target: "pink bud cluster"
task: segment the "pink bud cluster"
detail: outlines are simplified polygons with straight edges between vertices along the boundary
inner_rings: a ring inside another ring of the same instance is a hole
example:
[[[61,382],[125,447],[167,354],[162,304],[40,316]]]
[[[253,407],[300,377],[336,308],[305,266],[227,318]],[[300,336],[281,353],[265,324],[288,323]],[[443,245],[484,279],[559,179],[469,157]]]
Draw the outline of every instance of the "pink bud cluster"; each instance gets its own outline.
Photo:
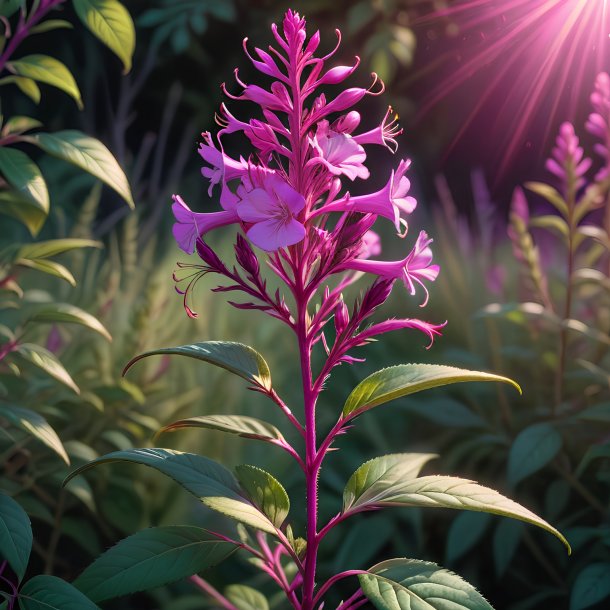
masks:
[[[605,163],[604,167],[595,179],[600,180],[610,176],[610,74],[603,72],[597,76],[594,91],[591,96],[591,101],[594,111],[590,115],[586,124],[587,130],[601,141],[596,144],[594,149],[603,159]]]
[[[320,88],[344,83],[360,63],[356,57],[353,65],[326,67],[340,45],[340,31],[335,49],[322,57],[315,56],[320,42],[319,31],[307,39],[305,20],[293,11],[286,12],[281,31],[274,23],[271,29],[277,45],[250,51],[245,38],[244,51],[256,69],[271,80],[268,88],[244,82],[236,68],[234,77],[241,91],[233,93],[223,84],[223,91],[231,100],[248,102],[260,110],[259,118],[238,119],[223,102],[216,118],[220,129],[216,135],[206,132],[198,150],[205,163],[201,173],[209,182],[209,195],[217,188],[222,211],[207,213],[193,212],[177,194],[172,207],[176,222],[172,230],[179,247],[189,254],[196,250],[204,265],[183,265],[175,280],[186,282],[185,301],[201,274],[213,272],[229,278],[230,285],[217,290],[243,291],[254,300],[234,306],[263,310],[293,325],[294,318],[280,294],[268,295],[266,283],[260,278],[260,266],[250,244],[266,252],[269,267],[289,288],[298,304],[306,306],[321,288],[323,296],[319,309],[311,321],[312,336],[324,343],[334,362],[345,361],[347,350],[381,332],[405,327],[418,328],[432,339],[441,327],[412,319],[390,321],[361,332],[357,328],[387,298],[396,279],[402,280],[412,296],[422,288],[425,306],[428,299],[427,283],[435,280],[440,268],[432,263],[431,240],[422,230],[407,257],[397,261],[373,260],[381,251],[380,238],[371,228],[379,216],[392,222],[400,237],[407,236],[407,216],[416,208],[416,200],[410,196],[409,160],[401,160],[381,190],[353,197],[345,187],[350,182],[369,179],[366,146],[378,146],[397,152],[396,138],[402,132],[390,107],[376,129],[358,132],[362,116],[352,107],[366,96],[380,94],[385,88],[374,73],[370,88],[347,87],[331,98]],[[229,270],[203,240],[215,228],[235,224],[244,234],[236,244],[237,266]],[[377,276],[377,280],[350,314],[342,298],[342,290],[365,273]],[[233,158],[224,152],[224,137],[238,132],[247,138],[254,150],[248,158]],[[336,349],[327,345],[321,329],[334,316],[337,338]],[[195,315],[187,305],[189,315]]]

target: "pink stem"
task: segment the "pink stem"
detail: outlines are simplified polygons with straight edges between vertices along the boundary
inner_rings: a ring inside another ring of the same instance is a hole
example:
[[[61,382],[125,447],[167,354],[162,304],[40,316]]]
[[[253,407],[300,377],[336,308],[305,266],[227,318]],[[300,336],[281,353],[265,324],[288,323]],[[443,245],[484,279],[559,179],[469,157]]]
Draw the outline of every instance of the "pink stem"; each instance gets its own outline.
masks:
[[[368,572],[364,570],[349,570],[337,574],[333,576],[328,580],[324,584],[320,589],[316,595],[314,600],[314,604],[320,601],[323,596],[330,588],[334,584],[338,581],[342,579],[361,574],[365,574]]]
[[[193,583],[210,597],[220,604],[220,606],[226,610],[240,610],[210,584],[198,575],[194,575],[189,578]]]
[[[358,601],[363,595],[363,591],[359,588],[353,595],[339,606],[336,610],[354,610],[358,608],[368,601],[367,599],[362,600]]]

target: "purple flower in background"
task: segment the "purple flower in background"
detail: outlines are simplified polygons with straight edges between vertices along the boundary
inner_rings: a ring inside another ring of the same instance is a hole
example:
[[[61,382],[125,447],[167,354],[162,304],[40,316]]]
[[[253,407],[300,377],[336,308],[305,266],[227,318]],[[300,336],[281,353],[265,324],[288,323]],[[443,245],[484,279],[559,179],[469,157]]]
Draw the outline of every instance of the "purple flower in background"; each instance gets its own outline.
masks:
[[[591,96],[591,101],[594,111],[588,118],[586,125],[586,129],[593,135],[601,141],[596,143],[594,149],[604,160],[605,166],[596,177],[598,181],[610,176],[610,74],[603,72],[597,76],[595,84],[595,89]]]
[[[561,125],[559,134],[556,140],[556,146],[552,152],[552,157],[546,161],[546,168],[560,180],[564,193],[570,188],[580,189],[585,183],[585,175],[592,165],[591,159],[584,157],[584,152],[583,148],[579,146],[579,139],[572,124],[567,121]]]

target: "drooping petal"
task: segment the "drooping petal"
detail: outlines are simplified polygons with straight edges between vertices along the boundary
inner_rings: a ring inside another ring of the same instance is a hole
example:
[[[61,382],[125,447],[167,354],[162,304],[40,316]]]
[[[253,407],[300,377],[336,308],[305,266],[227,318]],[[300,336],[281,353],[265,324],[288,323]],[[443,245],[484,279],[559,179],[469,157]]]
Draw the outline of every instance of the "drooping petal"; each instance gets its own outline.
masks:
[[[255,224],[247,231],[247,235],[254,245],[266,251],[272,251],[298,243],[305,237],[305,227],[299,222],[293,218],[285,222],[276,220],[272,218]]]

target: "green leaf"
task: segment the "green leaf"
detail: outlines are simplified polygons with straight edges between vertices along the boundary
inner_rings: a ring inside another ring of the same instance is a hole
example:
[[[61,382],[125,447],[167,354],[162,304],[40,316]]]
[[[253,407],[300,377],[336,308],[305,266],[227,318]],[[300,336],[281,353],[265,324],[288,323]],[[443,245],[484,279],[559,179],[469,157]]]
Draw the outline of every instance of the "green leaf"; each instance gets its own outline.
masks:
[[[101,555],[74,581],[74,585],[94,601],[98,602],[154,588],[186,578],[221,562],[236,550],[235,545],[220,540],[201,528],[192,526],[166,526],[146,529],[124,539]]]
[[[429,389],[455,383],[474,381],[490,381],[506,383],[512,385],[520,391],[518,384],[508,378],[484,372],[472,371],[442,365],[424,364],[404,364],[383,369],[374,373],[358,384],[348,397],[343,408],[343,418],[351,418],[365,411],[394,399]]]
[[[268,517],[271,522],[279,529],[281,527],[289,513],[290,504],[288,495],[281,483],[270,474],[262,469],[249,465],[240,465],[235,468],[237,477],[242,487],[247,493],[250,499],[259,510]]]
[[[378,564],[370,569],[369,573],[358,576],[363,592],[378,610],[494,610],[491,606],[477,590],[454,573],[440,567],[434,563],[408,559],[393,559]]]
[[[7,495],[0,492],[0,556],[8,562],[20,581],[23,579],[28,563],[32,545],[33,537],[29,517],[17,502]]]
[[[343,494],[343,512],[353,511],[360,507],[375,504],[377,498],[383,497],[388,488],[388,484],[397,483],[401,481],[416,478],[425,464],[439,456],[435,454],[419,453],[404,453],[402,454],[391,454],[372,459],[361,465],[349,479]]]
[[[112,337],[99,320],[92,315],[76,306],[66,303],[52,303],[39,307],[32,315],[28,316],[26,322],[72,323],[84,326],[98,333],[111,343]]]
[[[58,29],[73,29],[73,25],[69,22],[65,20],[57,19],[49,19],[31,28],[29,31],[30,34],[39,34],[51,31]]]
[[[55,452],[68,464],[70,464],[69,458],[61,441],[54,430],[43,416],[37,413],[28,409],[7,405],[0,404],[0,416],[6,419],[13,425],[31,434]]]
[[[557,190],[548,184],[536,182],[529,182],[524,185],[527,189],[541,196],[550,203],[561,213],[564,218],[568,218],[568,208],[564,199]]]
[[[0,86],[6,84],[14,84],[37,105],[40,101],[41,97],[41,93],[39,88],[35,81],[29,78],[17,76],[8,76],[0,79]]]
[[[42,259],[22,259],[15,260],[15,265],[32,269],[57,277],[66,281],[72,286],[76,286],[76,280],[70,271],[63,265],[54,261]]]
[[[72,478],[99,463],[126,462],[141,464],[154,468],[173,479],[198,498],[208,507],[236,520],[271,534],[276,534],[275,527],[245,496],[231,472],[223,466],[214,461],[199,455],[164,449],[133,449],[133,450],[113,452],[90,462],[72,472],[65,480],[64,485]]]
[[[26,582],[20,591],[18,599],[21,610],[100,610],[95,604],[71,584],[55,576],[43,575],[38,575]]]
[[[22,151],[4,146],[0,146],[0,171],[8,183],[12,185],[20,195],[32,203],[46,216],[49,211],[49,195],[46,183],[37,165]]]
[[[7,63],[7,68],[14,74],[53,86],[65,92],[75,100],[80,110],[83,106],[79,89],[71,73],[63,63],[52,57],[40,54],[33,54]]]
[[[32,236],[36,236],[42,227],[48,215],[48,211],[41,208],[39,204],[33,202],[17,192],[13,190],[2,190],[0,193],[0,212],[8,215],[18,220],[26,226]]]
[[[434,507],[476,511],[483,512],[509,517],[535,525],[551,533],[561,540],[570,552],[570,548],[564,536],[549,524],[532,512],[494,490],[477,484],[469,480],[446,476],[427,476],[409,479],[401,475],[399,469],[388,469],[375,484],[373,488],[374,492],[369,492],[368,488],[351,502],[350,482],[344,493],[344,515],[386,506],[419,507]]]
[[[565,240],[567,240],[569,236],[569,228],[567,223],[560,217],[552,215],[543,215],[531,219],[529,225],[532,227],[545,229],[553,232]]]
[[[20,134],[35,128],[39,127],[43,124],[36,119],[29,117],[16,115],[7,120],[2,128],[2,133],[5,135],[16,134]]]
[[[231,585],[225,588],[224,593],[225,597],[239,610],[269,610],[269,605],[267,600],[263,594],[249,586],[241,585]]]
[[[413,413],[430,421],[451,428],[455,427],[460,428],[482,428],[486,427],[486,422],[477,414],[465,405],[458,401],[450,398],[443,398],[430,401],[423,401],[413,402],[406,405],[406,409],[409,413]]]
[[[494,533],[493,540],[493,549],[496,574],[499,577],[503,576],[512,560],[522,537],[524,528],[523,524],[517,521],[509,520],[501,520]]]
[[[132,209],[135,207],[128,181],[122,169],[110,151],[98,140],[75,130],[65,130],[52,133],[41,133],[26,137],[27,141],[38,146],[49,154],[71,163],[102,181],[116,191],[127,203]]]
[[[71,250],[89,247],[102,248],[101,242],[88,239],[72,238],[66,238],[64,239],[56,239],[28,244],[22,245],[18,253],[19,258],[36,259],[45,259]]]
[[[610,596],[610,563],[606,562],[604,563],[593,563],[585,567],[578,575],[575,581],[571,592],[570,605],[570,610],[581,610],[589,607],[605,599]]]
[[[135,47],[135,29],[133,21],[127,9],[119,2],[115,0],[73,0],[73,5],[78,16],[83,23],[94,35],[120,58],[124,65],[124,73],[130,72],[133,54]]]
[[[448,533],[446,547],[446,563],[453,563],[471,550],[478,543],[485,533],[490,522],[491,518],[490,514],[478,512],[462,512],[453,521]]]
[[[541,422],[530,426],[521,431],[515,439],[511,447],[508,460],[508,481],[513,486],[542,468],[550,462],[558,453],[562,445],[562,438],[560,434],[550,423]]]
[[[596,459],[610,459],[610,442],[602,445],[594,445],[588,448],[577,468],[575,473],[577,477],[582,476],[589,464]]]
[[[68,372],[54,354],[41,346],[34,344],[24,343],[19,345],[13,353],[17,353],[27,361],[41,369],[49,375],[73,390],[77,394],[80,392],[78,387]]]
[[[6,17],[10,17],[14,13],[21,7],[25,7],[25,0],[3,0],[3,2],[0,6],[0,15]]]
[[[251,347],[240,343],[215,341],[205,342],[170,348],[163,348],[147,352],[136,357],[127,364],[124,370],[124,374],[137,362],[142,359],[154,355],[181,355],[208,362],[225,369],[266,390],[271,390],[271,377],[268,365],[261,355]]]
[[[246,438],[268,441],[283,440],[282,434],[276,427],[261,420],[247,416],[225,415],[210,415],[208,416],[201,416],[180,420],[162,428],[160,432],[169,432],[184,428],[189,428],[193,427],[217,430],[240,436]]]

